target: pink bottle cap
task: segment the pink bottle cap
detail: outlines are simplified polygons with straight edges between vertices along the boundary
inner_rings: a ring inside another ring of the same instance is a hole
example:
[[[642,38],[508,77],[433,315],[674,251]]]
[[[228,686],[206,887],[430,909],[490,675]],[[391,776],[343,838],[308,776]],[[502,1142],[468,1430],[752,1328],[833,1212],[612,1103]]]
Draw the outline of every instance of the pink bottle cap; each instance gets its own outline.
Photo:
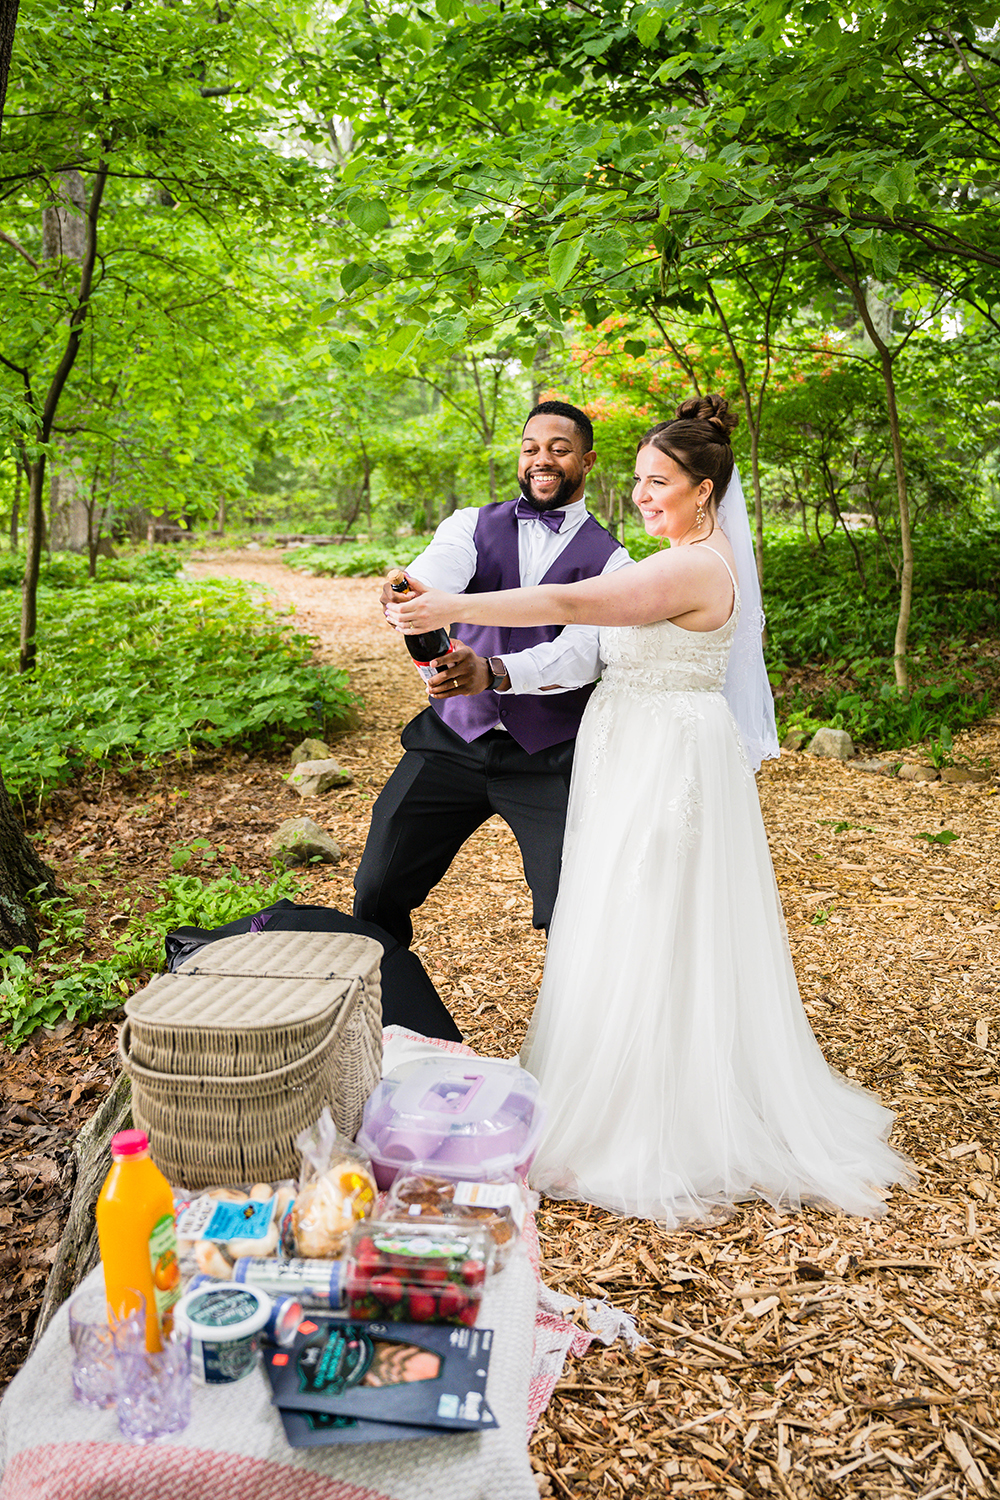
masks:
[[[149,1142],[146,1132],[135,1129],[117,1132],[112,1138],[111,1143],[112,1156],[116,1158],[126,1158],[142,1154],[149,1150]]]

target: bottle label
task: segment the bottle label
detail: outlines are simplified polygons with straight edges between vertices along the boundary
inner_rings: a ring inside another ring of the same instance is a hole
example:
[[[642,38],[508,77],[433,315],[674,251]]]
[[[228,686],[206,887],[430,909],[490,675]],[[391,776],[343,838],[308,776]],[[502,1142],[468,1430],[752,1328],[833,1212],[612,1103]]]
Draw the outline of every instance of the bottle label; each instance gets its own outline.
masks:
[[[181,1276],[177,1250],[177,1237],[173,1212],[162,1215],[155,1223],[150,1234],[148,1244],[157,1317],[161,1329],[169,1326],[168,1310],[179,1300],[181,1293]]]
[[[424,681],[429,683],[438,673],[440,669],[431,662],[423,662],[413,659],[413,664]],[[453,654],[455,649],[453,644],[449,644],[448,651],[440,653],[435,659],[435,661],[441,660],[448,655]]]

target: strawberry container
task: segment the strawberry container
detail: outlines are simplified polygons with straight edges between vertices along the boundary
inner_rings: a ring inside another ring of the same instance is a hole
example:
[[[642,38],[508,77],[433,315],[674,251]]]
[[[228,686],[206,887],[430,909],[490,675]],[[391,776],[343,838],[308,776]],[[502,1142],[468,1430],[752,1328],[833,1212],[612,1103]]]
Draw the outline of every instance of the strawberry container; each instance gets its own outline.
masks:
[[[348,1317],[419,1323],[475,1324],[486,1279],[492,1270],[495,1245],[489,1232],[481,1226],[454,1223],[418,1224],[407,1218],[367,1220],[353,1230],[345,1267],[344,1291]]]

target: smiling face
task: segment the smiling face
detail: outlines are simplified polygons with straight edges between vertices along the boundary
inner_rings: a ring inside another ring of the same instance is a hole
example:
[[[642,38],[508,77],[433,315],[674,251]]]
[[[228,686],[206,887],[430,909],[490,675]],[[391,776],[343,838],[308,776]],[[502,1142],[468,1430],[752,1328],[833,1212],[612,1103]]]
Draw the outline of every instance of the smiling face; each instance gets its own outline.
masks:
[[[596,455],[593,451],[585,452],[582,433],[570,418],[548,414],[530,418],[524,429],[518,468],[518,480],[524,498],[540,510],[552,510],[582,497],[587,475],[594,464]]]
[[[673,458],[659,450],[653,443],[648,443],[638,450],[636,458],[635,483],[631,497],[642,515],[647,534],[656,537],[668,537],[675,543],[694,529],[699,500],[707,505],[713,489],[711,480],[695,481]]]

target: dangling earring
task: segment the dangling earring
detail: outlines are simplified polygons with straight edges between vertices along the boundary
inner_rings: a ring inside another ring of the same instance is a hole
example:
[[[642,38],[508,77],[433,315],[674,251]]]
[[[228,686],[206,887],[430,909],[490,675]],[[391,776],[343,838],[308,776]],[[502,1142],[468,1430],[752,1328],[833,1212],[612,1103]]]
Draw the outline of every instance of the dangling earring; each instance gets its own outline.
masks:
[[[706,518],[705,504],[704,500],[699,500],[695,520],[695,530],[700,530],[704,523]]]

